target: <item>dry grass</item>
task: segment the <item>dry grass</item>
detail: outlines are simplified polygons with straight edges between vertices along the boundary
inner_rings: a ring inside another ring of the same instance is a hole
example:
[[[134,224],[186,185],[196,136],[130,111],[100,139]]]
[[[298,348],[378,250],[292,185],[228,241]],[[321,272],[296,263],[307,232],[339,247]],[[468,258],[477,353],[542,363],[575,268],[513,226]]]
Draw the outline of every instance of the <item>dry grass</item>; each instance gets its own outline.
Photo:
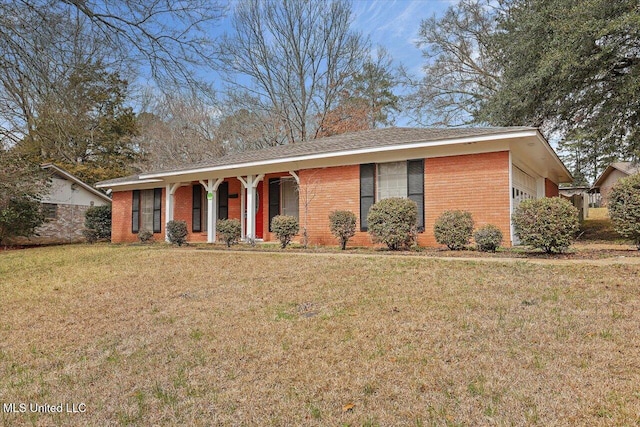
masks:
[[[608,212],[608,208],[589,208],[589,217],[581,223],[581,233],[578,240],[580,242],[608,243],[625,244],[631,244],[632,242],[625,239],[618,234],[613,228]]]
[[[575,266],[449,261],[410,257],[269,254],[100,245],[58,247],[0,253],[0,402],[87,403],[85,414],[0,414],[2,425],[544,425],[634,425],[640,422],[640,265]]]
[[[589,208],[588,215],[588,219],[597,220],[608,220],[609,218],[608,208],[604,207],[602,208]]]

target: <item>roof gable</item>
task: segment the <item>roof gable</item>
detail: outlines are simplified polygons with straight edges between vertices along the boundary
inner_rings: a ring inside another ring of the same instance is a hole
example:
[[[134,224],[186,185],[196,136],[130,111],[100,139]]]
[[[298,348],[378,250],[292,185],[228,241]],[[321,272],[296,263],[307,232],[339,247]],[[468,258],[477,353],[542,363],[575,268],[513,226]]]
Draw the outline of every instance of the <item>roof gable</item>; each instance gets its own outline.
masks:
[[[111,202],[111,198],[102,192],[98,190],[87,184],[72,174],[61,168],[51,163],[41,165],[42,170],[47,170],[61,179],[69,181],[74,184],[76,184],[85,190],[94,195],[110,203]]]
[[[604,183],[607,178],[613,171],[617,170],[627,175],[632,175],[636,173],[640,172],[640,164],[635,163],[631,162],[614,162],[607,166],[607,167],[598,178],[594,183],[593,188],[598,188]]]

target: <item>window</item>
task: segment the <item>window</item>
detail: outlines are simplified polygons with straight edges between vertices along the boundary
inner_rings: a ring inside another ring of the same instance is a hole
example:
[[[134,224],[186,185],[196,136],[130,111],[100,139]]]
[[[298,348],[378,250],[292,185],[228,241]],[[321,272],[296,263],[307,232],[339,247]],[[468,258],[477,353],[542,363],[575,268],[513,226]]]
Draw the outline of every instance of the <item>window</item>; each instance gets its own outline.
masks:
[[[418,209],[418,218],[417,223],[418,231],[424,231],[424,159],[395,162],[376,164],[361,164],[360,169],[360,231],[367,231],[368,227],[366,220],[370,207],[377,201],[393,197],[406,197],[416,202]]]
[[[132,197],[132,232],[137,233],[141,230],[148,230],[157,233],[161,233],[161,217],[162,189],[160,188],[148,190],[134,190]]]
[[[208,229],[208,204],[207,193],[202,185],[198,184],[193,186],[192,207],[192,232],[206,232]],[[218,219],[228,219],[228,182],[224,181],[219,185],[217,193],[217,199]]]
[[[281,179],[281,215],[285,215],[292,216],[298,218],[299,216],[299,201],[298,188],[297,184],[294,179]]]
[[[271,231],[271,220],[277,215],[287,215],[299,218],[299,199],[298,186],[296,182],[293,178],[273,178],[269,180],[269,231]]]
[[[217,207],[217,219],[228,219],[229,203],[229,184],[227,181],[223,181],[218,188]]]
[[[206,193],[201,184],[195,184],[192,188],[192,231],[195,232],[207,231],[207,212],[208,204],[206,198]]]
[[[57,204],[47,203],[43,203],[41,209],[45,220],[56,220],[57,218],[58,205]]]
[[[377,165],[377,201],[394,197],[407,197],[407,162],[394,162],[392,163],[383,163]]]

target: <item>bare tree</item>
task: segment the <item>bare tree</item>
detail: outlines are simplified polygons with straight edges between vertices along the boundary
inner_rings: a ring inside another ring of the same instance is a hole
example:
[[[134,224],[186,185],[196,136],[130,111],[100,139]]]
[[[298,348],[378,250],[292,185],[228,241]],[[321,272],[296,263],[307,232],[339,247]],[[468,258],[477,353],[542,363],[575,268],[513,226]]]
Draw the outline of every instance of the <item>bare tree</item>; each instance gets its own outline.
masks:
[[[414,121],[421,125],[466,125],[474,121],[474,117],[481,103],[497,90],[500,78],[499,68],[491,61],[490,48],[488,39],[495,28],[496,22],[495,2],[488,0],[460,0],[457,4],[450,7],[441,18],[432,17],[422,21],[419,33],[418,46],[422,49],[423,55],[427,62],[424,68],[424,76],[421,80],[411,76],[405,70],[404,77],[405,84],[414,90],[405,100],[407,112],[412,113]]]
[[[149,1],[121,0],[63,0],[58,2],[47,0],[20,0],[21,5],[39,10],[41,14],[50,13],[46,8],[63,13],[67,10],[76,11],[90,20],[92,33],[98,35],[118,52],[119,56],[132,59],[139,65],[148,65],[153,78],[165,84],[186,83],[195,84],[194,66],[211,66],[216,53],[216,47],[208,32],[210,26],[223,16],[227,7],[215,0]]]
[[[116,72],[126,79],[135,77],[130,70],[143,70],[143,75],[162,83],[158,87],[172,91],[176,86],[186,84],[199,87],[194,71],[196,66],[211,65],[215,47],[205,29],[225,11],[217,2],[204,0],[189,0],[177,2],[118,0],[113,1],[101,0],[82,1],[78,0],[24,0],[0,1],[0,136],[4,145],[12,145],[33,131],[42,99],[51,96],[69,76],[84,64],[99,62],[108,72]]]
[[[304,248],[307,248],[309,242],[308,225],[309,212],[310,210],[312,201],[316,198],[316,196],[322,192],[322,182],[317,175],[317,170],[308,175],[306,173],[300,180],[298,191],[299,201],[302,205],[303,210],[302,231],[302,243]]]
[[[360,35],[350,30],[351,14],[350,4],[346,0],[318,1],[295,0],[284,2],[273,0],[241,0],[236,7],[232,22],[234,31],[224,37],[221,47],[221,63],[226,73],[228,83],[233,87],[248,94],[247,98],[259,100],[257,113],[275,114],[278,120],[276,129],[282,131],[283,139],[292,143],[316,138],[326,115],[334,106],[345,84],[359,69],[366,51],[366,44]]]
[[[138,116],[138,121],[140,132],[137,143],[143,155],[141,169],[163,169],[185,164],[201,162],[215,158],[225,154],[226,150],[219,139],[218,134],[218,122],[221,111],[216,107],[215,99],[203,97],[201,93],[178,93],[174,94],[148,94],[145,103],[145,111]]]

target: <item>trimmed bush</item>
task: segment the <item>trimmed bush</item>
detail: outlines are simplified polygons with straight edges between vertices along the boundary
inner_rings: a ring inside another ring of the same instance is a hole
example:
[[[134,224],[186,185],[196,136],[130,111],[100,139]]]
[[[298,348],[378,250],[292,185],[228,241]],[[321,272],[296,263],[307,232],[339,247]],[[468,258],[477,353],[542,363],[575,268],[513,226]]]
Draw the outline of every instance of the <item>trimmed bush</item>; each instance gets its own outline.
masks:
[[[176,220],[172,220],[167,223],[167,234],[169,242],[181,246],[186,243],[186,238],[188,234],[187,226],[186,221]]]
[[[217,233],[226,244],[228,248],[233,244],[238,243],[241,237],[241,224],[239,220],[235,219],[221,219],[216,222],[216,227]]]
[[[154,236],[153,232],[149,230],[145,229],[138,231],[138,240],[142,243],[148,243],[152,241]]]
[[[579,227],[578,211],[570,202],[558,197],[527,200],[520,203],[512,218],[515,233],[520,239],[523,244],[544,250],[546,253],[563,252],[568,248],[574,239]]]
[[[276,215],[271,222],[271,228],[274,233],[279,240],[283,249],[290,243],[292,238],[298,233],[299,229],[299,224],[297,218],[292,216],[280,215]]]
[[[344,210],[345,211],[334,211],[330,213],[329,217],[331,233],[340,241],[341,249],[345,250],[349,239],[355,235],[356,227],[356,216],[353,212]]]
[[[367,217],[368,231],[375,243],[385,243],[390,250],[396,250],[409,248],[415,239],[417,218],[417,206],[415,202],[407,198],[388,198],[380,201],[371,206]]]
[[[640,251],[640,173],[620,180],[614,185],[609,195],[608,206],[609,214],[615,231],[622,236],[633,240]]]
[[[473,237],[476,243],[478,251],[489,252],[495,252],[497,248],[501,245],[503,239],[503,235],[501,230],[497,226],[490,224],[482,226],[473,233]]]
[[[466,211],[454,210],[456,211],[445,211],[436,221],[434,225],[434,233],[437,243],[446,245],[451,250],[459,250],[464,249],[467,244],[469,244],[473,231],[474,224],[471,213]]]
[[[112,215],[111,206],[93,206],[88,208],[85,213],[85,217],[83,234],[89,243],[94,243],[98,240],[103,239],[111,239],[111,233]]]

